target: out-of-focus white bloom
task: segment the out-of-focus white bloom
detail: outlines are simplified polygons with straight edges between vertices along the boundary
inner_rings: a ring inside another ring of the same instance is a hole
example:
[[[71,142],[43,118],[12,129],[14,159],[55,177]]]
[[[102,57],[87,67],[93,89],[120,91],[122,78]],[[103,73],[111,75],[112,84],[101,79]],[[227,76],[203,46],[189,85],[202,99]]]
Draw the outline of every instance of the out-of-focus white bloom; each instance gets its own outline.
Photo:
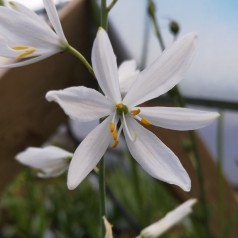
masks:
[[[172,211],[166,214],[166,216],[155,223],[143,229],[140,234],[137,238],[156,238],[163,234],[165,232],[170,228],[180,222],[180,221],[191,213],[192,213],[192,206],[198,201],[195,199],[189,199],[189,200],[185,202],[181,205]]]
[[[25,61],[17,62],[9,64],[1,65],[0,68],[10,68],[24,66],[42,60],[65,50],[68,45],[67,41],[63,32],[53,0],[43,0],[47,13],[54,30],[52,30],[48,24],[39,16],[33,11],[17,2],[11,1],[7,1],[7,6],[0,6],[0,56],[18,59],[26,59]]]
[[[112,228],[112,224],[110,224],[105,216],[103,217],[105,229],[106,230],[105,237],[106,238],[113,238]]]
[[[126,96],[125,95],[131,86],[135,81],[139,73],[139,70],[136,69],[136,61],[134,60],[127,60],[129,61],[125,61],[119,66],[118,70],[118,74],[119,80],[120,91],[122,95],[122,96]]]
[[[56,101],[71,118],[84,122],[91,121],[107,117],[104,121],[88,134],[76,150],[69,167],[68,178],[68,189],[75,189],[81,182],[93,169],[99,161],[105,152],[111,141],[113,139],[112,149],[118,145],[120,133],[123,129],[124,136],[130,152],[134,158],[143,168],[148,173],[153,177],[159,179],[168,183],[178,185],[185,191],[189,191],[191,187],[191,183],[190,178],[177,157],[158,137],[138,123],[136,119],[145,125],[153,125],[176,130],[193,130],[206,126],[220,115],[217,113],[200,111],[185,108],[163,107],[141,107],[137,105],[157,97],[167,92],[180,82],[191,61],[194,52],[196,37],[195,33],[188,34],[176,42],[169,48],[165,50],[161,56],[151,65],[140,73],[129,88],[124,96],[120,93],[120,88],[118,70],[115,56],[110,41],[106,32],[100,27],[95,40],[92,51],[92,61],[93,69],[99,84],[105,96],[95,90],[84,87],[73,87],[57,91],[51,91],[47,93],[46,97],[48,101]]]
[[[72,158],[73,154],[69,152],[58,147],[52,146],[48,146],[43,148],[34,147],[30,147],[25,150],[26,151],[21,152],[16,155],[16,160],[25,165],[33,168],[39,170],[37,174],[39,177],[46,178],[59,176],[61,174],[65,171],[66,171],[69,165],[69,159]]]

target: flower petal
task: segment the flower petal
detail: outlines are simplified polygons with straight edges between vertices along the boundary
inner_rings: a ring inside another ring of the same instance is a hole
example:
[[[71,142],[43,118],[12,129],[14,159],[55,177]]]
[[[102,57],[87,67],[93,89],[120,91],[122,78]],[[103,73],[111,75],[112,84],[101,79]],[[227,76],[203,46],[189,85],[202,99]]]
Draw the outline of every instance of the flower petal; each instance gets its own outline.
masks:
[[[107,97],[112,100],[114,104],[121,102],[121,96],[119,86],[118,76],[118,72],[116,58],[109,39],[107,33],[101,28],[99,28],[96,38],[93,45],[92,54],[92,61],[93,69],[94,71],[99,84],[102,90],[106,96]]]
[[[119,78],[120,90],[121,94],[125,95],[128,91],[130,87],[135,81],[139,73],[139,70],[136,69],[136,61],[134,60],[127,60],[129,61],[125,61],[119,66],[118,70]]]
[[[62,44],[63,42],[67,43],[67,41],[62,28],[58,15],[56,8],[54,4],[53,0],[43,0],[44,5],[47,12],[48,18],[49,16],[50,21],[52,24],[56,33],[60,38],[62,40]]]
[[[151,132],[143,127],[139,124],[131,117],[127,115],[126,120],[129,131],[131,135],[135,135],[136,137],[135,141],[131,141],[127,132],[123,127],[123,129],[126,141],[130,152],[136,161],[141,165],[143,169],[153,177],[160,180],[164,181],[170,184],[174,184],[179,186],[185,191],[190,191],[191,186],[191,182],[189,177],[176,155],[155,135]]]
[[[157,238],[158,237],[168,230],[170,228],[175,225],[191,213],[192,213],[192,206],[198,201],[195,199],[190,199],[188,200],[179,206],[177,208],[166,214],[166,216],[155,223],[147,227],[141,231],[140,235],[143,237]]]
[[[158,59],[151,65],[140,73],[135,83],[134,83],[125,97],[123,101],[126,105],[128,105],[132,107],[159,96],[165,93],[171,89],[182,80],[183,77],[190,64],[192,57],[194,54],[196,34],[195,33],[191,33],[186,35],[182,38],[174,43],[171,47],[166,49]]]
[[[9,1],[11,2],[6,2],[8,3],[7,6],[18,12],[23,14],[27,17],[28,17],[30,21],[35,21],[36,24],[40,24],[45,28],[49,28],[49,30],[51,30],[48,24],[38,15],[35,12],[21,4],[21,3],[13,1]]]
[[[60,48],[59,39],[57,35],[48,27],[41,23],[43,21],[37,22],[36,21],[19,12],[7,7],[0,7],[0,20],[1,22],[0,27],[0,31],[2,36],[7,39],[8,43],[13,46],[22,45],[30,46],[36,48],[47,48],[51,47],[55,48],[56,47]]]
[[[47,101],[54,101],[58,103],[62,108],[67,115],[74,119],[77,119],[81,121],[89,121],[99,119],[108,115],[113,111],[113,106],[105,96],[93,89],[86,88],[86,87],[81,86],[79,87],[72,87],[64,89],[65,90],[49,91],[46,95]]]
[[[197,110],[189,109],[190,108],[168,107],[140,107],[141,113],[140,111],[140,116],[145,118],[149,120],[153,125],[169,129],[178,130],[182,131],[183,130],[195,130],[204,127],[208,125],[212,122],[218,117],[219,117],[219,113],[213,112],[209,112]]]
[[[68,157],[72,157],[74,155],[73,154],[69,152],[58,147],[52,146],[48,146],[43,148],[33,147],[28,147],[25,151],[21,152],[16,155],[16,160],[23,164],[31,167],[36,169],[40,169],[44,170],[46,168],[58,167],[61,162],[61,161],[65,164],[64,160]]]
[[[109,124],[112,119],[112,115],[106,119],[100,124],[92,131],[88,135],[81,143],[78,147],[75,152],[72,160],[69,167],[67,184],[69,189],[71,190],[76,188],[89,173],[93,170],[104,154],[106,150],[109,145],[111,137],[110,132],[110,128]]]

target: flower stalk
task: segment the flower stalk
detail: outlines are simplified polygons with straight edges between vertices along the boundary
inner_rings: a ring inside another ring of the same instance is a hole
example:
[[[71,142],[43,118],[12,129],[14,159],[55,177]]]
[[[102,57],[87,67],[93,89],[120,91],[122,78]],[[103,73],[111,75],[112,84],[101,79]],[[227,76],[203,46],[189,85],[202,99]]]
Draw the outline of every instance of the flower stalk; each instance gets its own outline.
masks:
[[[106,193],[105,174],[105,163],[104,158],[103,156],[99,164],[99,183],[100,203],[100,211],[101,231],[101,237],[103,238],[105,233],[105,228],[104,223],[102,219],[102,217],[106,216],[106,203],[105,201],[106,197]],[[113,0],[109,6],[107,8],[107,1],[105,0],[101,0],[101,27],[105,29],[107,32],[108,24],[108,15],[110,11],[113,7],[116,4],[117,0]],[[99,90],[100,91],[101,91],[100,87]]]
[[[68,45],[66,49],[69,52],[80,60],[87,69],[91,75],[92,74],[95,78],[94,72],[91,65],[90,64],[82,54],[74,48],[72,46]]]

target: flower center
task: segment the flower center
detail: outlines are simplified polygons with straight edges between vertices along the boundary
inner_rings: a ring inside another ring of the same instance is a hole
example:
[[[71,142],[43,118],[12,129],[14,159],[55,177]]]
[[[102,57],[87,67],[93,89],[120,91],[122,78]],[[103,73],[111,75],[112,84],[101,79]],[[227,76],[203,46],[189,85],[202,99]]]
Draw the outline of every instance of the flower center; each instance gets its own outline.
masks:
[[[124,114],[125,116],[128,112],[128,107],[122,103],[117,104],[115,105],[116,109],[116,111],[117,115],[122,116],[124,112]]]
[[[36,51],[36,49],[32,47],[28,46],[20,45],[19,45],[12,47],[13,50],[22,51],[16,58],[19,59],[32,54]]]

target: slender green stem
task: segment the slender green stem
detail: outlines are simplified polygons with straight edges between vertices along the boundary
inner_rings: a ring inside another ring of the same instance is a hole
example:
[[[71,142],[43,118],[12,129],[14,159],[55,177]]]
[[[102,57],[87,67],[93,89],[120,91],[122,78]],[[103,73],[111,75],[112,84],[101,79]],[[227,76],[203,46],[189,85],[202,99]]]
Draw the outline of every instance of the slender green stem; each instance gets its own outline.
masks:
[[[218,207],[219,221],[219,225],[220,233],[219,231],[220,236],[218,237],[223,237],[223,230],[224,210],[224,205],[225,207],[224,201],[225,203],[224,196],[224,189],[223,170],[223,130],[224,122],[223,111],[220,111],[220,118],[218,119],[217,136],[217,173],[218,179],[219,199]]]
[[[106,216],[106,203],[105,199],[106,195],[105,180],[105,163],[104,158],[102,158],[99,164],[99,187],[100,205],[100,218],[101,236],[99,236],[103,238],[105,235],[105,229],[103,221],[103,216]]]
[[[75,56],[81,61],[91,74],[95,77],[92,67],[83,55],[74,48],[72,46],[68,45],[69,46],[65,49],[69,52]]]
[[[190,131],[189,134],[191,142],[191,149],[193,153],[195,167],[195,171],[196,171],[199,184],[199,193],[200,191],[199,198],[200,196],[203,212],[204,220],[206,227],[205,226],[206,229],[207,237],[212,237],[211,234],[209,223],[209,216],[208,207],[205,194],[204,183],[202,169],[201,162],[196,143],[195,135],[193,131]],[[148,6],[148,11],[152,21],[154,27],[155,33],[158,39],[162,52],[165,48],[165,46],[164,41],[161,34],[159,26],[158,21],[155,14],[155,5],[153,0],[147,0],[149,1]],[[168,94],[174,99],[174,101],[178,106],[183,107],[185,106],[185,102],[177,86],[176,86],[171,90],[170,90]]]
[[[103,27],[107,32],[108,24],[108,16],[107,1],[105,0],[101,0],[101,27]]]
[[[161,34],[157,18],[156,17],[156,8],[155,4],[153,0],[148,0],[148,12],[151,19],[152,23],[154,27],[155,33],[159,41],[162,51],[166,48],[165,47],[164,41]]]
[[[119,0],[112,0],[112,1],[107,8],[107,12],[109,13],[110,11],[114,6],[117,2]]]

